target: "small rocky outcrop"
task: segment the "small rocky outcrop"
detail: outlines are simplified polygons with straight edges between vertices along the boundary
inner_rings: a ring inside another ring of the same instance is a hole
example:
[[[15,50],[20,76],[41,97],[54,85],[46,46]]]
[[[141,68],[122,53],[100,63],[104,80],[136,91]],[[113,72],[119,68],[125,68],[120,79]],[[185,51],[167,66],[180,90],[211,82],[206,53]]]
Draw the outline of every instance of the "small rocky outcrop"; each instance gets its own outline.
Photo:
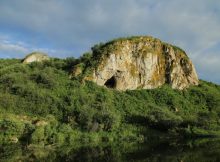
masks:
[[[147,36],[141,37],[134,37],[119,39],[115,40],[99,46],[95,46],[93,49],[92,64],[84,69],[82,70],[78,68],[81,66],[76,66],[73,71],[75,72],[72,76],[79,76],[79,73],[84,72],[83,79],[93,81],[99,85],[120,90],[124,90],[145,89],[150,89],[159,87],[165,84],[170,84],[172,88],[181,90],[190,86],[191,85],[198,85],[198,78],[194,66],[189,58],[183,50],[175,46],[163,42],[158,39]]]
[[[37,62],[41,62],[45,60],[49,60],[49,56],[47,54],[39,52],[34,52],[29,54],[23,59],[23,63],[28,63]]]

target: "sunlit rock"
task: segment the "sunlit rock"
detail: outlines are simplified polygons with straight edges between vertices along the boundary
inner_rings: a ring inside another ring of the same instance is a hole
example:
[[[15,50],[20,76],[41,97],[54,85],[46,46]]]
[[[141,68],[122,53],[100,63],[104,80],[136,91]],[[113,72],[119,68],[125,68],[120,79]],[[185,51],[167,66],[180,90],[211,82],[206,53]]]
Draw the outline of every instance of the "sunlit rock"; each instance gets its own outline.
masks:
[[[49,60],[49,56],[46,54],[39,52],[34,52],[29,54],[23,59],[23,63],[26,63],[39,62],[46,60]]]
[[[183,50],[177,47],[163,42],[158,39],[146,36],[142,37],[134,37],[118,39],[107,43],[98,47],[93,47],[93,56],[92,58],[95,63],[94,67],[86,67],[91,71],[84,78],[84,80],[90,80],[102,86],[119,90],[123,90],[146,89],[151,89],[159,87],[165,84],[168,84],[172,86],[172,88],[181,90],[190,86],[191,85],[198,85],[198,78],[194,66],[189,58]]]

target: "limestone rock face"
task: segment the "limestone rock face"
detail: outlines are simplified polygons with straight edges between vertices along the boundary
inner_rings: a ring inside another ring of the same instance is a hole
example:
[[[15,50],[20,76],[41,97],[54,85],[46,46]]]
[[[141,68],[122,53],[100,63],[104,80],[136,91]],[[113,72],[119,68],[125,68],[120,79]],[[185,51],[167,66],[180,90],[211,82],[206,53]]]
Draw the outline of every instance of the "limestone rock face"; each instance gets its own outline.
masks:
[[[191,85],[198,85],[198,78],[194,67],[191,61],[188,57],[184,51],[177,47],[163,42],[158,39],[153,38],[145,36],[146,37],[135,37],[124,39],[119,39],[105,44],[96,49],[93,50],[93,59],[98,62],[92,71],[90,76],[86,76],[84,80],[91,80],[99,85],[117,89],[122,90],[146,89],[150,89],[159,87],[166,83],[171,85],[175,89],[179,89],[181,90],[190,86]]]
[[[24,58],[23,63],[40,62],[45,60],[49,60],[49,58],[46,54],[39,52],[34,52],[29,54]]]

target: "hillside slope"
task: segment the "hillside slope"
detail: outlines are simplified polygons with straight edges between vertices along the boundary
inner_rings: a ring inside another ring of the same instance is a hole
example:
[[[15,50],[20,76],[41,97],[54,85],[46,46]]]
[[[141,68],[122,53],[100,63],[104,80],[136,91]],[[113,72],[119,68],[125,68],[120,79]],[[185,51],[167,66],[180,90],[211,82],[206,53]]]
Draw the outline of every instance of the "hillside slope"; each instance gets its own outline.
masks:
[[[22,64],[22,60],[16,59],[0,60],[0,142],[10,142],[24,141],[30,143],[63,144],[67,142],[70,144],[90,142],[117,141],[142,141],[165,136],[172,137],[220,136],[220,86],[209,82],[199,81],[199,86],[191,86],[186,90],[181,91],[172,89],[170,85],[165,85],[160,88],[148,90],[129,90],[122,92],[112,89],[101,87],[92,82],[86,81],[81,83],[81,79],[76,77],[71,79],[69,76],[72,66],[87,62],[91,56],[85,55],[78,59],[71,58],[63,59],[52,59],[41,62],[35,62],[28,64]]]

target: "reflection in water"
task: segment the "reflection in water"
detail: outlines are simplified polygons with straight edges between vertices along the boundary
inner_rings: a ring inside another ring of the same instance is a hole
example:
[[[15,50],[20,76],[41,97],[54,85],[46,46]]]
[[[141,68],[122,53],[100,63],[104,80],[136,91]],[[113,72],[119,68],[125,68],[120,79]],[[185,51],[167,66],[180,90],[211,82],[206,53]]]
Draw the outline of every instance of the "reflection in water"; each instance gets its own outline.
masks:
[[[128,161],[137,162],[201,162],[220,162],[220,139],[203,139],[201,140],[188,141],[182,142],[178,141],[171,141],[155,142],[140,144],[120,144],[114,143],[110,145],[102,146],[91,146],[77,147],[79,148],[63,147],[58,149],[54,149],[54,147],[49,147],[49,146],[42,148],[36,147],[38,148],[29,147],[29,148],[19,145],[0,145],[0,161],[46,161],[48,162],[53,161],[90,162],[130,162]]]

